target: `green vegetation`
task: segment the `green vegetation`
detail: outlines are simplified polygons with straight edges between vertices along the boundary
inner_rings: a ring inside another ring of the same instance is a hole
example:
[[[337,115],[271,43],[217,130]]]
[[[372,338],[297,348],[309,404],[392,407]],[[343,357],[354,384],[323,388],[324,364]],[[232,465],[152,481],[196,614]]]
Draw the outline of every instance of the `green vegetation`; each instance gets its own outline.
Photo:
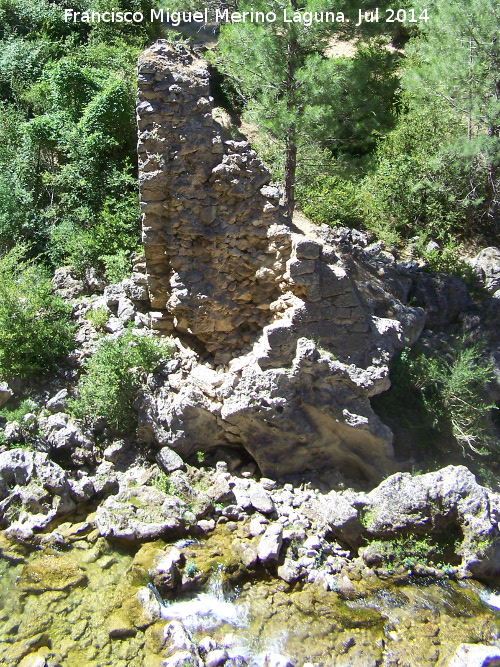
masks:
[[[152,482],[153,486],[167,495],[171,495],[173,493],[173,489],[168,475],[161,471],[159,471],[154,477]]]
[[[306,28],[301,23],[283,22],[283,8],[290,14],[299,6],[294,0],[283,3],[278,0],[250,2],[242,0],[238,3],[239,10],[274,11],[278,19],[271,23],[246,23],[228,24],[223,27],[216,56],[217,65],[230,77],[230,86],[226,86],[226,92],[233,93],[233,104],[243,105],[248,119],[281,144],[285,207],[291,215],[294,209],[298,165],[305,160],[303,153],[313,142],[315,149],[328,148],[331,155],[345,151],[352,155],[367,152],[374,146],[379,133],[392,127],[394,120],[391,110],[397,81],[393,73],[396,58],[377,40],[359,46],[356,58],[325,58],[324,53],[333,29],[329,23],[313,23]],[[302,11],[318,10],[317,0],[303,0],[300,5]],[[320,182],[316,184],[321,188],[326,187]]]
[[[70,263],[80,272],[91,265],[108,270],[122,259],[110,259],[135,250],[139,243],[139,212],[137,191],[136,138],[134,111],[136,58],[142,47],[160,35],[161,25],[147,21],[137,25],[71,22],[63,21],[67,2],[42,0],[0,0],[0,250],[10,249],[18,239],[29,241],[32,254],[41,254],[53,266]],[[71,7],[77,11],[140,10],[147,16],[154,2],[146,0],[77,0]]]
[[[193,560],[188,560],[186,563],[184,570],[185,575],[189,578],[193,578],[198,572],[199,571],[195,561]]]
[[[144,376],[155,371],[161,362],[171,355],[173,346],[167,341],[147,336],[135,336],[128,331],[122,336],[115,339],[106,338],[102,340],[96,351],[86,362],[83,375],[79,382],[77,398],[72,401],[71,406],[76,416],[93,424],[100,418],[104,418],[110,427],[123,431],[134,428],[137,418],[133,405]]]
[[[86,313],[85,318],[97,329],[101,329],[108,320],[109,318],[109,314],[107,310],[102,307],[98,307],[100,308],[91,309]]]
[[[44,268],[26,259],[27,247],[20,245],[0,257],[0,375],[5,378],[15,375],[26,377],[30,375],[43,373],[53,369],[58,361],[72,349],[74,328],[70,323],[70,310],[59,297],[53,295],[49,275]]]
[[[349,24],[282,24],[279,19],[272,26],[252,23],[223,26],[216,62],[227,78],[222,89],[235,109],[243,109],[244,117],[258,127],[266,158],[276,179],[284,181],[285,201],[291,211],[295,200],[313,222],[370,229],[390,244],[401,244],[418,235],[423,248],[429,239],[437,240],[450,257],[461,243],[479,233],[492,239],[498,231],[500,104],[498,100],[500,51],[497,38],[500,22],[496,5],[485,0],[474,0],[466,6],[458,0],[435,0],[428,9],[428,20],[391,24],[365,24],[356,29]],[[282,16],[282,9],[318,10],[313,0],[265,4]],[[330,49],[331,37],[350,38],[351,55],[339,55]],[[334,8],[355,15],[362,3],[347,0]],[[397,52],[386,47],[390,41],[406,46]],[[248,9],[246,1],[237,3],[240,10]],[[262,8],[260,3],[251,2],[255,12]]]
[[[481,352],[479,346],[467,345],[459,339],[455,344],[434,354],[417,349],[405,350],[392,362],[391,377],[393,385],[386,400],[395,401],[398,405],[401,396],[419,411],[431,428],[446,438],[465,455],[485,455],[496,453],[496,446],[491,421],[490,412],[492,407],[484,397],[483,392],[485,385],[492,380],[493,374],[491,366],[483,362],[478,363]]]
[[[401,563],[408,570],[412,570],[418,565],[436,565],[446,571],[450,571],[449,561],[456,561],[455,549],[460,545],[458,541],[452,539],[446,542],[438,542],[430,535],[400,535],[388,540],[373,540],[369,542],[370,550],[376,551],[390,570]]]
[[[25,415],[30,414],[35,414],[40,411],[40,406],[36,402],[31,399],[24,399],[17,408],[2,407],[2,414],[6,417],[9,422],[17,421],[19,424],[23,424],[24,419]]]

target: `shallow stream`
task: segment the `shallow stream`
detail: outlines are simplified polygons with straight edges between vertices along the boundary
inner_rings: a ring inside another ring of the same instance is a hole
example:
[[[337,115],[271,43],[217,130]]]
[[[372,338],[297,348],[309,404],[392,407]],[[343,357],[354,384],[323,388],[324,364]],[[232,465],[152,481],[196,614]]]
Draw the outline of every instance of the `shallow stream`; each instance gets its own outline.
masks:
[[[84,523],[63,525],[58,528],[70,541],[69,547],[57,549],[53,545],[30,551],[0,539],[0,664],[10,667],[32,665],[34,656],[46,657],[47,665],[70,667],[110,665],[117,667],[159,667],[165,658],[161,639],[163,626],[171,619],[182,620],[198,641],[209,635],[227,648],[229,655],[244,655],[256,665],[270,664],[269,653],[283,653],[298,667],[307,662],[331,666],[375,667],[379,665],[446,665],[460,643],[496,643],[500,636],[500,614],[482,601],[490,593],[478,582],[422,579],[411,581],[373,577],[356,581],[348,600],[312,584],[294,587],[269,575],[233,587],[225,581],[227,534],[222,526],[205,542],[186,546],[186,555],[201,569],[211,568],[212,575],[202,589],[184,593],[183,598],[169,601],[162,609],[162,620],[151,625],[145,618],[136,592],[147,584],[152,550],[164,546],[162,542],[129,552],[100,538]]]

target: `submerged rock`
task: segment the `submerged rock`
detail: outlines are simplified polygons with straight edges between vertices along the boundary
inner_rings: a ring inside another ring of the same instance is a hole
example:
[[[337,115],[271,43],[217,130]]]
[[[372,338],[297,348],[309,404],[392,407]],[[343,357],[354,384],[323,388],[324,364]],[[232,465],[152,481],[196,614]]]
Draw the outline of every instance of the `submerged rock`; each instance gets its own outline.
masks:
[[[79,585],[87,580],[86,574],[83,571],[72,559],[63,555],[46,555],[26,565],[23,569],[18,585],[21,590],[28,592],[61,591],[71,587]]]

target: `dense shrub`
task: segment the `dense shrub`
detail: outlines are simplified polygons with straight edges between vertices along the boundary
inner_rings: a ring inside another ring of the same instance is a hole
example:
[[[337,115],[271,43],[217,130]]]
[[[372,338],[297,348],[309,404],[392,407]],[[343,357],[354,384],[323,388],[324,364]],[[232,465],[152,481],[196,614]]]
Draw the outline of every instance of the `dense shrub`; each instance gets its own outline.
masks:
[[[83,374],[78,386],[78,396],[72,403],[72,408],[77,416],[91,423],[95,422],[101,417],[113,428],[123,431],[133,428],[137,419],[133,406],[144,375],[157,369],[161,361],[172,354],[172,345],[167,341],[146,336],[135,336],[129,331],[117,339],[107,338],[103,339],[96,351],[86,363]]]
[[[491,421],[491,410],[494,406],[489,404],[484,396],[485,385],[493,379],[493,370],[490,364],[480,363],[481,350],[473,345],[466,346],[463,341],[457,341],[454,345],[435,354],[423,351],[405,350],[392,363],[391,374],[393,399],[422,407],[434,429],[445,435],[450,436],[464,454],[489,454],[494,446],[493,431]]]
[[[47,273],[43,268],[25,260],[26,248],[18,246],[0,258],[0,376],[5,377],[16,375],[24,377],[53,369],[60,358],[72,349],[74,327],[70,324],[70,310],[59,297],[55,296]]]
[[[297,198],[303,212],[316,224],[341,225],[359,228],[364,227],[364,215],[358,185],[354,182],[338,176],[316,176],[297,186]]]
[[[160,33],[162,25],[146,20],[140,25],[64,23],[64,9],[105,12],[110,9],[140,11],[148,18],[154,0],[57,0],[0,0],[0,175],[0,250],[10,249],[17,239],[27,240],[33,257],[42,255],[54,266],[71,263],[80,273],[91,264],[104,271],[110,266],[123,265],[123,255],[135,250],[140,242],[136,146],[135,109],[136,61],[140,50]]]

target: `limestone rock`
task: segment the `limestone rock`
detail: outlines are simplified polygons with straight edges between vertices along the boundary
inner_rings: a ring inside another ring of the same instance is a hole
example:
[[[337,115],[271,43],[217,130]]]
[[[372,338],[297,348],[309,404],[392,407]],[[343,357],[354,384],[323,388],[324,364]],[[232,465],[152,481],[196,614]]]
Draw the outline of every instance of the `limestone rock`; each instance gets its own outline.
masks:
[[[494,247],[489,247],[480,251],[476,257],[472,260],[471,264],[478,278],[490,294],[494,294],[500,287],[500,248]]]
[[[5,382],[0,382],[0,407],[1,407],[13,396],[13,392],[10,388],[8,384]]]
[[[13,535],[17,533],[21,536],[31,536],[34,530],[42,529],[56,517],[74,510],[75,505],[70,496],[70,488],[65,471],[49,459],[46,453],[36,452],[25,449],[13,449],[0,454],[0,522],[13,521],[12,506],[21,506],[16,517],[20,522],[15,522],[11,528]]]
[[[158,590],[161,596],[165,598],[176,589],[181,582],[182,577],[179,570],[179,566],[182,566],[185,561],[185,556],[175,547],[171,547],[166,552],[150,571],[151,580],[153,584]]]
[[[500,667],[500,649],[496,646],[489,646],[481,644],[461,644],[457,649],[454,655],[448,664],[448,667]]]
[[[73,419],[66,413],[58,412],[55,414],[51,415],[43,425],[42,429],[47,440],[53,449],[58,450],[80,447],[88,450],[92,450],[92,441],[82,432],[80,424]]]
[[[469,307],[471,303],[465,283],[455,276],[440,274],[428,274],[424,272],[417,273],[414,295],[419,305],[424,308],[426,315],[426,327],[431,328],[441,326],[456,321],[459,315]]]
[[[8,422],[5,426],[3,435],[6,442],[12,443],[22,440],[22,435],[20,423],[16,421],[11,421],[13,422]]]
[[[213,650],[207,653],[204,660],[206,667],[218,667],[225,663],[228,658],[228,652],[223,648]]]
[[[270,495],[260,484],[251,484],[249,488],[249,499],[252,507],[256,510],[264,514],[268,514],[274,512],[274,504]]]
[[[177,470],[185,470],[185,464],[181,457],[174,451],[168,447],[164,447],[156,454],[156,460],[159,466],[164,472],[168,474],[173,472]]]
[[[113,442],[104,450],[103,455],[104,459],[112,463],[116,463],[122,459],[127,453],[130,449],[131,442],[124,440],[120,439]]]
[[[166,534],[175,534],[180,532],[184,526],[184,514],[187,509],[186,505],[175,496],[169,496],[153,487],[142,486],[124,489],[114,496],[110,496],[98,507],[96,515],[96,524],[101,536],[119,538],[130,541],[151,540],[158,538]]]
[[[49,411],[53,413],[62,412],[66,409],[67,405],[67,401],[69,394],[67,389],[62,389],[46,403],[46,407]]]
[[[416,341],[425,323],[425,311],[408,305],[414,276],[410,269],[396,266],[394,257],[378,244],[370,247],[362,232],[324,227],[306,235],[293,230],[278,203],[279,191],[269,184],[271,177],[247,142],[224,141],[212,114],[207,64],[186,50],[159,43],[142,53],[139,62],[137,113],[139,176],[147,284],[151,301],[151,326],[159,331],[188,333],[212,360],[170,373],[164,386],[143,392],[138,434],[143,441],[172,449],[185,459],[197,451],[242,446],[254,457],[262,474],[274,477],[332,465],[375,481],[395,470],[391,432],[372,411],[369,399],[390,387],[388,364],[393,352]],[[117,309],[126,297],[123,284],[106,288],[107,306]]]
[[[282,545],[283,533],[282,525],[275,523],[269,525],[260,539],[257,551],[259,559],[263,564],[275,563],[278,561],[280,550]]]
[[[44,555],[24,567],[18,585],[21,590],[28,592],[59,591],[78,585],[86,581],[87,577],[75,562],[68,557],[63,555]]]
[[[500,572],[500,555],[498,521],[500,517],[500,496],[479,485],[470,471],[463,466],[449,466],[441,470],[414,477],[407,473],[398,473],[389,477],[368,494],[351,492],[342,494],[331,492],[322,502],[315,505],[316,519],[322,519],[338,537],[356,547],[360,547],[363,539],[387,540],[400,535],[430,536],[435,540],[449,540],[453,535],[457,538],[456,556],[461,558],[460,572],[465,576],[488,577]],[[379,553],[368,546],[363,552],[363,557],[369,565],[380,561]]]
[[[61,267],[56,270],[52,279],[52,283],[55,293],[64,298],[69,299],[74,299],[85,293],[86,288],[83,282],[77,278],[72,267]]]

